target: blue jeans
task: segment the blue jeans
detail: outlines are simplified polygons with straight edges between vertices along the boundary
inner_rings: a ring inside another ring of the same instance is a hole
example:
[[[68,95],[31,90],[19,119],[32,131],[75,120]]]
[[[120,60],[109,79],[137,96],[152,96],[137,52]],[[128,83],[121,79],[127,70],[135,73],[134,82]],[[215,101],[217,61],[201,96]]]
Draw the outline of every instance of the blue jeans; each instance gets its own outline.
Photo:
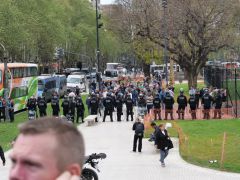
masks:
[[[163,163],[164,163],[165,158],[169,155],[168,154],[169,150],[161,150],[160,148],[160,162]]]

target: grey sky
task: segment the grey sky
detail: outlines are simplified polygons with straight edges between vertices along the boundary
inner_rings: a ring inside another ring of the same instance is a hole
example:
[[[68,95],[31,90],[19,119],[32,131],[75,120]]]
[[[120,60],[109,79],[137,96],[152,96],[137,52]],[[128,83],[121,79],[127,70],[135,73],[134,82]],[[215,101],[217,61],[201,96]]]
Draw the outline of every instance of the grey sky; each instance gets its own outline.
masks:
[[[113,4],[115,0],[100,0],[101,4]]]

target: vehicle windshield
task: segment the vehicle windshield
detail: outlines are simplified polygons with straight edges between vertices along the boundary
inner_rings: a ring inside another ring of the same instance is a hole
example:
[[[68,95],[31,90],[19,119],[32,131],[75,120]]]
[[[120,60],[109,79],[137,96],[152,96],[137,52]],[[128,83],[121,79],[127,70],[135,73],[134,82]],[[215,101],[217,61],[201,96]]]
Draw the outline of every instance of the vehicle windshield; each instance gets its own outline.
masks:
[[[44,85],[42,81],[40,79],[38,82],[38,90],[43,91],[44,89]]]
[[[118,77],[117,71],[106,71],[105,74],[106,77]]]
[[[67,83],[78,84],[82,82],[80,78],[68,78],[67,81]]]

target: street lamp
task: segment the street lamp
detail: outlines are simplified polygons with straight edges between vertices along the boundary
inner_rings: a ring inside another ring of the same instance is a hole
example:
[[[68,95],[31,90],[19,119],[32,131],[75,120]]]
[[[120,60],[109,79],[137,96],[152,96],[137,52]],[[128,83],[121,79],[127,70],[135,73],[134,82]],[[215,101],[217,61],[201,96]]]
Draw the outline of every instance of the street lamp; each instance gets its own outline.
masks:
[[[167,13],[167,4],[168,4],[167,0],[162,0],[163,14],[164,12],[163,16],[164,30],[164,48],[163,52],[165,65],[167,67],[165,67],[166,83],[168,86],[168,63],[167,48],[167,43],[168,45],[167,38],[168,35],[167,28],[168,30],[167,25],[167,19],[166,21],[167,15],[166,17]]]
[[[97,65],[97,77],[101,76],[100,75],[100,55],[101,51],[100,53],[99,37],[99,27],[100,29],[103,25],[103,23],[99,23],[99,19],[101,19],[101,14],[99,14],[98,5],[98,0],[95,0],[96,2],[95,6],[96,4],[96,47],[97,45],[96,49],[96,53]],[[101,79],[97,78],[99,88],[100,90],[100,80]]]
[[[0,45],[3,49],[4,55],[4,68],[3,79],[3,83],[4,93],[3,91],[5,101],[8,101],[8,91],[9,93],[8,88],[8,73],[7,64],[6,49],[5,47],[1,42]],[[5,115],[6,119],[9,119],[8,107],[6,104],[5,109]]]

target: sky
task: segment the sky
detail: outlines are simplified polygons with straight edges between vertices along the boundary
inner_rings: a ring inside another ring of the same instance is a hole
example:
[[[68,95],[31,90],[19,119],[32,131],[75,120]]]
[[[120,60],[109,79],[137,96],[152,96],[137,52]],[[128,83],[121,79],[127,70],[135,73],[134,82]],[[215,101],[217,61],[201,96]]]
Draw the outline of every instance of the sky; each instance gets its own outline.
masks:
[[[101,4],[113,4],[115,0],[100,0]]]

